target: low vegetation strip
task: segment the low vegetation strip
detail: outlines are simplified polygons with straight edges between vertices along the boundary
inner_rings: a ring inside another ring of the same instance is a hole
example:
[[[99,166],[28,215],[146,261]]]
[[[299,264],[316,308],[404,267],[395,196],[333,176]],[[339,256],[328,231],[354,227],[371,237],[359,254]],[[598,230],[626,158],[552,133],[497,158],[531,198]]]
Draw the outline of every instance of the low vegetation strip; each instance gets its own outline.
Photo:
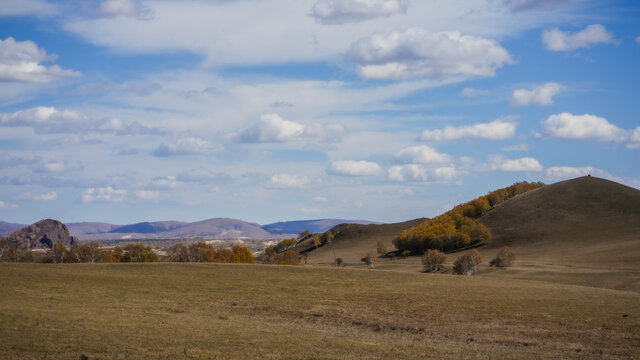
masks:
[[[4,263],[0,266],[0,358],[95,359],[323,358],[344,359],[377,358],[478,358],[521,359],[558,358],[636,358],[640,351],[640,294],[634,293],[528,281],[400,273],[389,271],[258,265],[152,263],[140,264],[28,264]]]

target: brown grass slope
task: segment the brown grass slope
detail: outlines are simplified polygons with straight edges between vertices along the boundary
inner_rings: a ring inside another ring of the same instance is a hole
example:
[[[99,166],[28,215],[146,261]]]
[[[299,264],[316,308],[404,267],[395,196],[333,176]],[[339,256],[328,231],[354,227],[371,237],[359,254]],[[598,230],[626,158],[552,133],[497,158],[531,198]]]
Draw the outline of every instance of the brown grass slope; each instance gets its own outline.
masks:
[[[492,243],[481,251],[488,262],[503,244],[515,250],[519,258],[514,269],[504,272],[493,272],[491,276],[507,276],[636,291],[640,291],[640,191],[611,181],[593,177],[583,177],[561,182],[520,195],[496,207],[478,220],[490,228],[494,237]]]
[[[394,236],[398,234],[403,230],[419,224],[425,220],[425,218],[420,218],[400,223],[360,225],[362,224],[341,224],[333,228],[334,233],[337,233],[332,243],[315,249],[312,244],[311,240],[306,240],[297,246],[296,250],[303,252],[308,251],[308,263],[315,264],[333,264],[334,258],[333,251],[335,247],[335,256],[342,258],[346,264],[358,264],[363,256],[370,250],[376,251],[378,241],[382,241],[387,246],[389,250],[393,249],[392,241]]]

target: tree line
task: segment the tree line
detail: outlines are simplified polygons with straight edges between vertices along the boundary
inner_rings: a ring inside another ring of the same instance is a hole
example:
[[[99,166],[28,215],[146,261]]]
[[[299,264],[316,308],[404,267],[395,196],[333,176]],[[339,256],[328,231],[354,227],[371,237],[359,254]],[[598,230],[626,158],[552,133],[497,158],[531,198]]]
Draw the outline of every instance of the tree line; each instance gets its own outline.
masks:
[[[420,255],[425,253],[430,249],[435,249],[445,252],[464,248],[477,243],[490,241],[492,237],[490,229],[475,220],[483,215],[493,207],[515,196],[545,186],[540,182],[518,182],[508,187],[496,190],[463,204],[457,206],[447,212],[432,219],[426,220],[422,223],[403,231],[394,238],[393,242],[399,253],[408,252],[414,255]]]

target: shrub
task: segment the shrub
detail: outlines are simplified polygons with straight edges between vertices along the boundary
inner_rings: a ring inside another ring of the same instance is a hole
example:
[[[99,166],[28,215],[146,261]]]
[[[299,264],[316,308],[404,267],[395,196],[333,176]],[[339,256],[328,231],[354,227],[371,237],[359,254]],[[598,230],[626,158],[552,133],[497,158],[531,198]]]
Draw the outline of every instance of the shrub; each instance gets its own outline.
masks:
[[[422,262],[425,267],[425,272],[431,272],[436,271],[441,269],[442,264],[446,261],[447,257],[444,253],[436,249],[428,250],[427,254],[423,255]]]
[[[505,246],[498,252],[495,258],[490,261],[490,266],[496,266],[502,268],[508,267],[512,265],[516,258],[516,254],[509,247]]]
[[[454,262],[453,271],[456,274],[466,275],[467,276],[476,274],[478,265],[482,262],[482,258],[480,254],[475,250],[471,250],[470,252],[460,257]]]
[[[340,257],[339,257],[335,259],[335,265],[338,267],[343,266],[343,259]]]
[[[366,255],[365,257],[361,258],[361,261],[373,268],[377,257],[375,252],[373,251],[369,251]]]
[[[284,253],[283,253],[278,261],[278,264],[283,265],[296,265],[300,264],[301,260],[300,259],[300,253],[296,251],[288,251]]]

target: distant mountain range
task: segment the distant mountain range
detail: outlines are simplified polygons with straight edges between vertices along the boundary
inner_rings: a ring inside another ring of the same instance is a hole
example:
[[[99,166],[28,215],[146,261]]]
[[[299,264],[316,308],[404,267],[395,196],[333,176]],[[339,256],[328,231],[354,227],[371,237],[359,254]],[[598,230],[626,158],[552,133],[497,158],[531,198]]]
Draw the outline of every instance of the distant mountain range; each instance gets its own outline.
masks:
[[[265,239],[284,238],[294,236],[303,231],[309,230],[313,233],[323,232],[339,224],[345,223],[354,224],[377,224],[376,222],[361,220],[321,219],[280,222],[264,225],[242,221],[237,219],[223,218],[215,218],[196,222],[165,221],[153,222],[143,222],[134,224],[120,225],[96,222],[67,223],[70,234],[84,240],[121,239],[137,239],[141,238],[156,239],[172,239],[201,237],[206,238],[229,239],[243,238],[254,239]],[[0,236],[5,236],[16,230],[23,228],[28,225],[8,223],[0,221]]]

